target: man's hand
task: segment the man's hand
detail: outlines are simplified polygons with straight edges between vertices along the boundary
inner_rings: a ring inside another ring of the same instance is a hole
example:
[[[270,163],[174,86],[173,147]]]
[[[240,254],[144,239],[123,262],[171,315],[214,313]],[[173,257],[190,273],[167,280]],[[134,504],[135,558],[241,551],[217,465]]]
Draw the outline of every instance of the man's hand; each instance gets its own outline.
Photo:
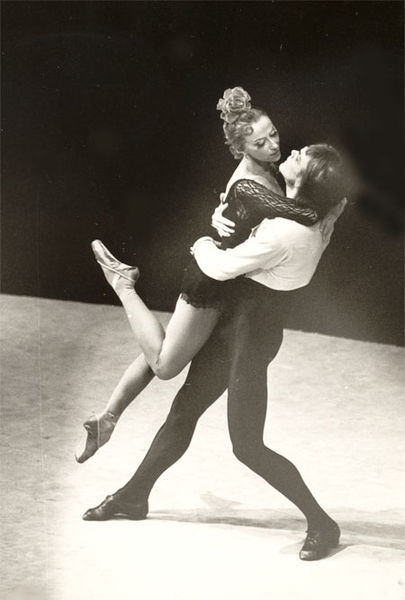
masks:
[[[235,232],[235,223],[227,218],[223,217],[224,210],[228,207],[228,203],[223,203],[223,201],[225,194],[220,194],[221,203],[217,207],[214,212],[212,216],[211,224],[217,231],[220,237],[228,237]]]

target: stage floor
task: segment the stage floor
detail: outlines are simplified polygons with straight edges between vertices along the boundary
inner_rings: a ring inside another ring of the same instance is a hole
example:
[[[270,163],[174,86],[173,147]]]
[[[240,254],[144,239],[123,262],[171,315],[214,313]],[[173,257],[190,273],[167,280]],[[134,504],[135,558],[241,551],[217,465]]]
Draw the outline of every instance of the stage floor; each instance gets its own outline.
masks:
[[[305,524],[297,509],[233,457],[227,431],[225,395],[202,418],[188,453],[155,485],[150,502],[150,517],[142,522],[119,520],[102,523],[83,522],[80,515],[122,485],[139,464],[184,377],[184,373],[169,382],[155,380],[123,416],[110,443],[84,465],[76,464],[73,455],[83,419],[103,406],[120,374],[138,352],[121,308],[3,295],[1,299],[1,442],[1,505],[2,513],[1,566],[2,598],[9,600],[267,600],[271,599],[386,600],[405,598],[404,413],[403,348],[287,330],[283,347],[269,370],[269,406],[265,437],[268,445],[293,460],[318,499],[342,527],[342,543],[334,555],[316,563],[304,563],[296,557],[305,534]],[[168,314],[158,314],[167,323]]]

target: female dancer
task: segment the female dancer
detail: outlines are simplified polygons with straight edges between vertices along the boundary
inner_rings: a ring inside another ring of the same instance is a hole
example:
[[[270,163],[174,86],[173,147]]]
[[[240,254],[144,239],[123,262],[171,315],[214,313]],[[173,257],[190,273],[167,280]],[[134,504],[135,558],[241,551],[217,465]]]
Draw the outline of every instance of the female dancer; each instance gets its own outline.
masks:
[[[230,301],[230,285],[226,282],[219,282],[204,275],[194,260],[188,265],[174,313],[165,332],[162,326],[135,291],[135,284],[139,274],[138,269],[121,263],[113,257],[101,242],[97,240],[91,246],[109,284],[113,287],[124,307],[132,330],[143,352],[129,367],[113,393],[103,413],[93,416],[83,424],[88,433],[85,448],[77,457],[78,462],[84,462],[102,445],[108,440],[121,413],[136,395],[140,393],[155,375],[162,379],[172,378],[186,366],[208,340],[218,320],[225,302]],[[272,164],[280,158],[278,133],[270,119],[263,111],[251,107],[249,95],[241,87],[226,91],[216,107],[221,113],[226,141],[233,155],[241,160],[226,188],[225,201],[228,205],[223,215],[235,223],[235,232],[221,242],[221,248],[230,248],[239,244],[248,237],[252,229],[265,218],[283,217],[293,219],[305,225],[312,225],[319,219],[318,214],[293,198],[284,197],[274,175],[275,170]]]

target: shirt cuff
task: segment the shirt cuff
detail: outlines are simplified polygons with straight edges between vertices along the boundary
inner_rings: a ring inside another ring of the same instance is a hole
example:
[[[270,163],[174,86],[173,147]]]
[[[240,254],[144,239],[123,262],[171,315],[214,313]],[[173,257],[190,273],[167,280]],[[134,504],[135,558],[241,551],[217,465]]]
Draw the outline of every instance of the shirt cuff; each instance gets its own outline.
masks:
[[[208,236],[204,236],[200,238],[196,240],[196,241],[190,249],[191,254],[194,255],[195,252],[198,246],[199,246],[203,243],[208,242],[215,244],[214,240],[212,237]]]

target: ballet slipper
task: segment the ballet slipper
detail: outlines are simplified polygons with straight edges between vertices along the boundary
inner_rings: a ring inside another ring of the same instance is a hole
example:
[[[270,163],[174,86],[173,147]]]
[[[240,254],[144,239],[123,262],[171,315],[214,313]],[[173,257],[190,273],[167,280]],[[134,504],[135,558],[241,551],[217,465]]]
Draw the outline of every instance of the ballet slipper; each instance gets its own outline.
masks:
[[[76,452],[75,456],[77,463],[82,463],[95,454],[99,448],[109,441],[117,422],[118,418],[110,412],[106,412],[99,415],[93,415],[82,424],[88,433],[84,445],[81,443],[81,448]]]
[[[113,256],[100,240],[94,240],[91,245],[96,260],[100,265],[107,281],[118,295],[119,297],[123,292],[134,291],[135,284],[139,277],[140,273],[138,268],[121,262]]]

